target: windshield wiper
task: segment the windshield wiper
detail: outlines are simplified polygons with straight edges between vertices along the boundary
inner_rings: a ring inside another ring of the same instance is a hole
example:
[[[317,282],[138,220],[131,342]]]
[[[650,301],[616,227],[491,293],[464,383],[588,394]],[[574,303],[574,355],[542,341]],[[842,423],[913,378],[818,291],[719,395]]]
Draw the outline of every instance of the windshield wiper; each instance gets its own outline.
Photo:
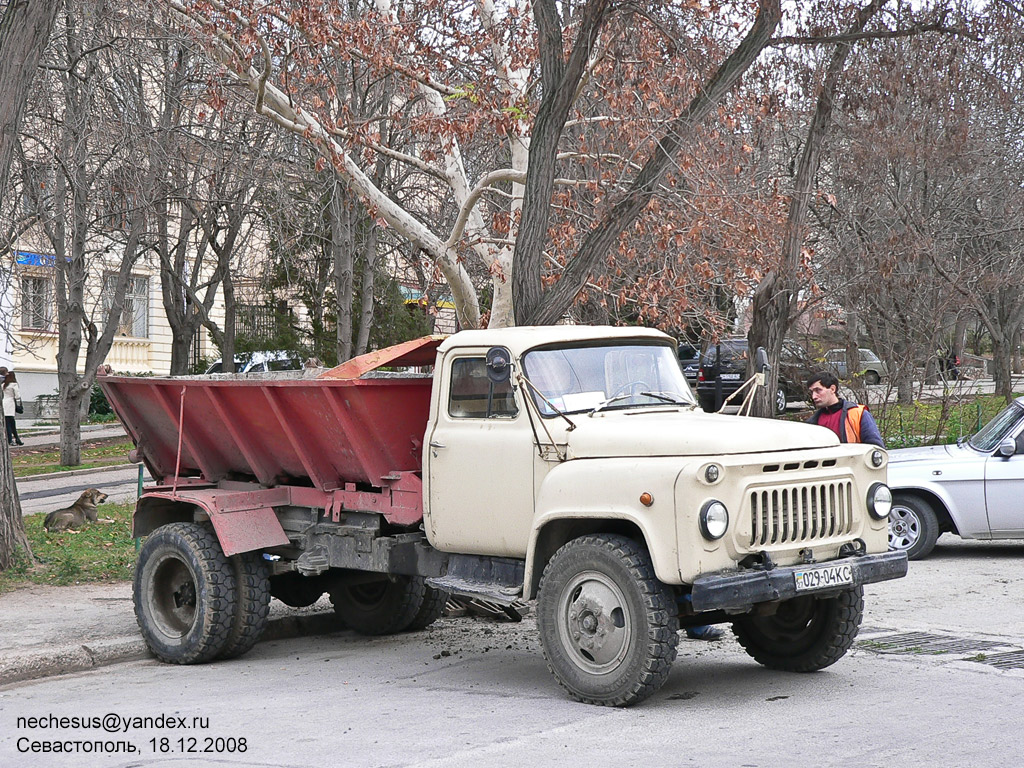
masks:
[[[630,397],[643,396],[649,397],[677,405],[692,405],[691,403],[677,398],[667,393],[659,392],[645,392],[635,393],[629,392],[620,394],[603,401],[590,411],[589,415],[592,416],[612,404]]]

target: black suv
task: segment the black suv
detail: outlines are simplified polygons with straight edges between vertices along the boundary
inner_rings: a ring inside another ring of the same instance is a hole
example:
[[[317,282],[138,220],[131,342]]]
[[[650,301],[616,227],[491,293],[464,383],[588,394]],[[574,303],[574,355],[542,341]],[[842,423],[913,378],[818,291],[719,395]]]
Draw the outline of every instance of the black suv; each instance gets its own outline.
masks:
[[[701,357],[700,351],[697,347],[685,342],[680,342],[678,346],[678,355],[680,366],[688,383],[692,388],[696,386],[698,378],[698,371]]]
[[[716,377],[720,377],[722,401],[734,393],[747,378],[748,341],[746,337],[723,338],[719,343],[721,350],[721,365],[717,359],[717,347],[713,344],[702,354],[696,389],[700,405],[707,412],[716,411]],[[809,372],[808,357],[802,348],[792,342],[785,341],[781,356],[778,386],[773,398],[774,409],[777,414],[784,413],[789,400],[806,400],[806,390],[805,379]],[[742,395],[732,402],[737,406],[742,400]]]

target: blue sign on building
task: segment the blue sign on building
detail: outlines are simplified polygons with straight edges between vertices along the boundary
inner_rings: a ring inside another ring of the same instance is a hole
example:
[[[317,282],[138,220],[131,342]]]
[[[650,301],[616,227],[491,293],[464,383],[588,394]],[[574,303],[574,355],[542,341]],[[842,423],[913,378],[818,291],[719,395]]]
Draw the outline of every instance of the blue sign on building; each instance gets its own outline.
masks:
[[[24,266],[28,266],[51,267],[55,266],[56,260],[55,256],[51,255],[32,253],[33,252],[16,251],[16,264]]]

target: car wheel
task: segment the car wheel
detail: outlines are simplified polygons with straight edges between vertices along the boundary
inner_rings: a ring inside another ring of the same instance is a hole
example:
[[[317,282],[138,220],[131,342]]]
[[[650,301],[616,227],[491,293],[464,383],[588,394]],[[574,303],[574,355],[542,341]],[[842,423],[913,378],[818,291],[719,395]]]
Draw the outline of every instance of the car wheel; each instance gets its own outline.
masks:
[[[774,402],[775,413],[778,415],[785,414],[788,402],[787,396],[784,388],[780,385],[778,385],[775,393]]]
[[[889,517],[888,537],[890,550],[905,551],[910,561],[926,557],[933,550],[939,534],[938,520],[932,507],[921,498],[902,494],[895,494]]]
[[[715,412],[715,399],[714,395],[700,394],[698,397],[700,406],[704,411],[710,413]]]
[[[865,372],[864,379],[865,384],[870,385],[877,385],[880,381],[880,377],[877,371],[870,370]]]
[[[558,550],[545,567],[539,588],[537,621],[547,666],[561,686],[577,701],[608,706],[628,706],[649,697],[665,683],[676,655],[678,642],[678,608],[671,590],[656,579],[648,551],[641,544],[620,535],[591,535],[572,540]]]
[[[734,622],[733,631],[742,647],[759,663],[771,669],[795,672],[814,672],[837,662],[851,647],[859,629],[863,613],[863,587],[855,587],[830,598],[817,598],[809,595],[791,599],[780,603],[775,614],[766,616],[743,616]]]

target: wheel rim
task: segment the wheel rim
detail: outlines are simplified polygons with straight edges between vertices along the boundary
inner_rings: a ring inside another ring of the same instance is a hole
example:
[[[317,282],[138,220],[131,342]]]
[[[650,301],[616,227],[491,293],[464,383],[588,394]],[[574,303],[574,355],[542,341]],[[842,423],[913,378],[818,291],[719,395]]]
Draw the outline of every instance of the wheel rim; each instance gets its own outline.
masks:
[[[187,563],[172,555],[166,555],[154,566],[150,590],[150,602],[154,622],[161,633],[168,637],[179,638],[187,634],[195,623],[198,590],[194,573]]]
[[[377,607],[385,601],[390,583],[388,579],[349,586],[347,590],[348,596],[355,605],[364,609],[372,609]]]
[[[777,389],[776,396],[776,408],[777,412],[781,413],[785,411],[787,406],[787,398],[784,390],[781,387]]]
[[[921,536],[921,523],[918,515],[904,505],[894,505],[890,511],[888,535],[890,549],[901,550],[908,550],[916,544]]]
[[[617,668],[627,656],[632,637],[632,617],[624,595],[615,582],[603,573],[590,571],[578,574],[564,587],[559,597],[557,618],[559,639],[564,650],[574,664],[591,674],[605,674]]]
[[[783,602],[778,608],[776,614],[762,619],[758,621],[758,626],[762,634],[773,642],[783,642],[792,644],[795,649],[808,640],[809,634],[819,615],[819,609],[816,599],[809,597],[800,597]]]

